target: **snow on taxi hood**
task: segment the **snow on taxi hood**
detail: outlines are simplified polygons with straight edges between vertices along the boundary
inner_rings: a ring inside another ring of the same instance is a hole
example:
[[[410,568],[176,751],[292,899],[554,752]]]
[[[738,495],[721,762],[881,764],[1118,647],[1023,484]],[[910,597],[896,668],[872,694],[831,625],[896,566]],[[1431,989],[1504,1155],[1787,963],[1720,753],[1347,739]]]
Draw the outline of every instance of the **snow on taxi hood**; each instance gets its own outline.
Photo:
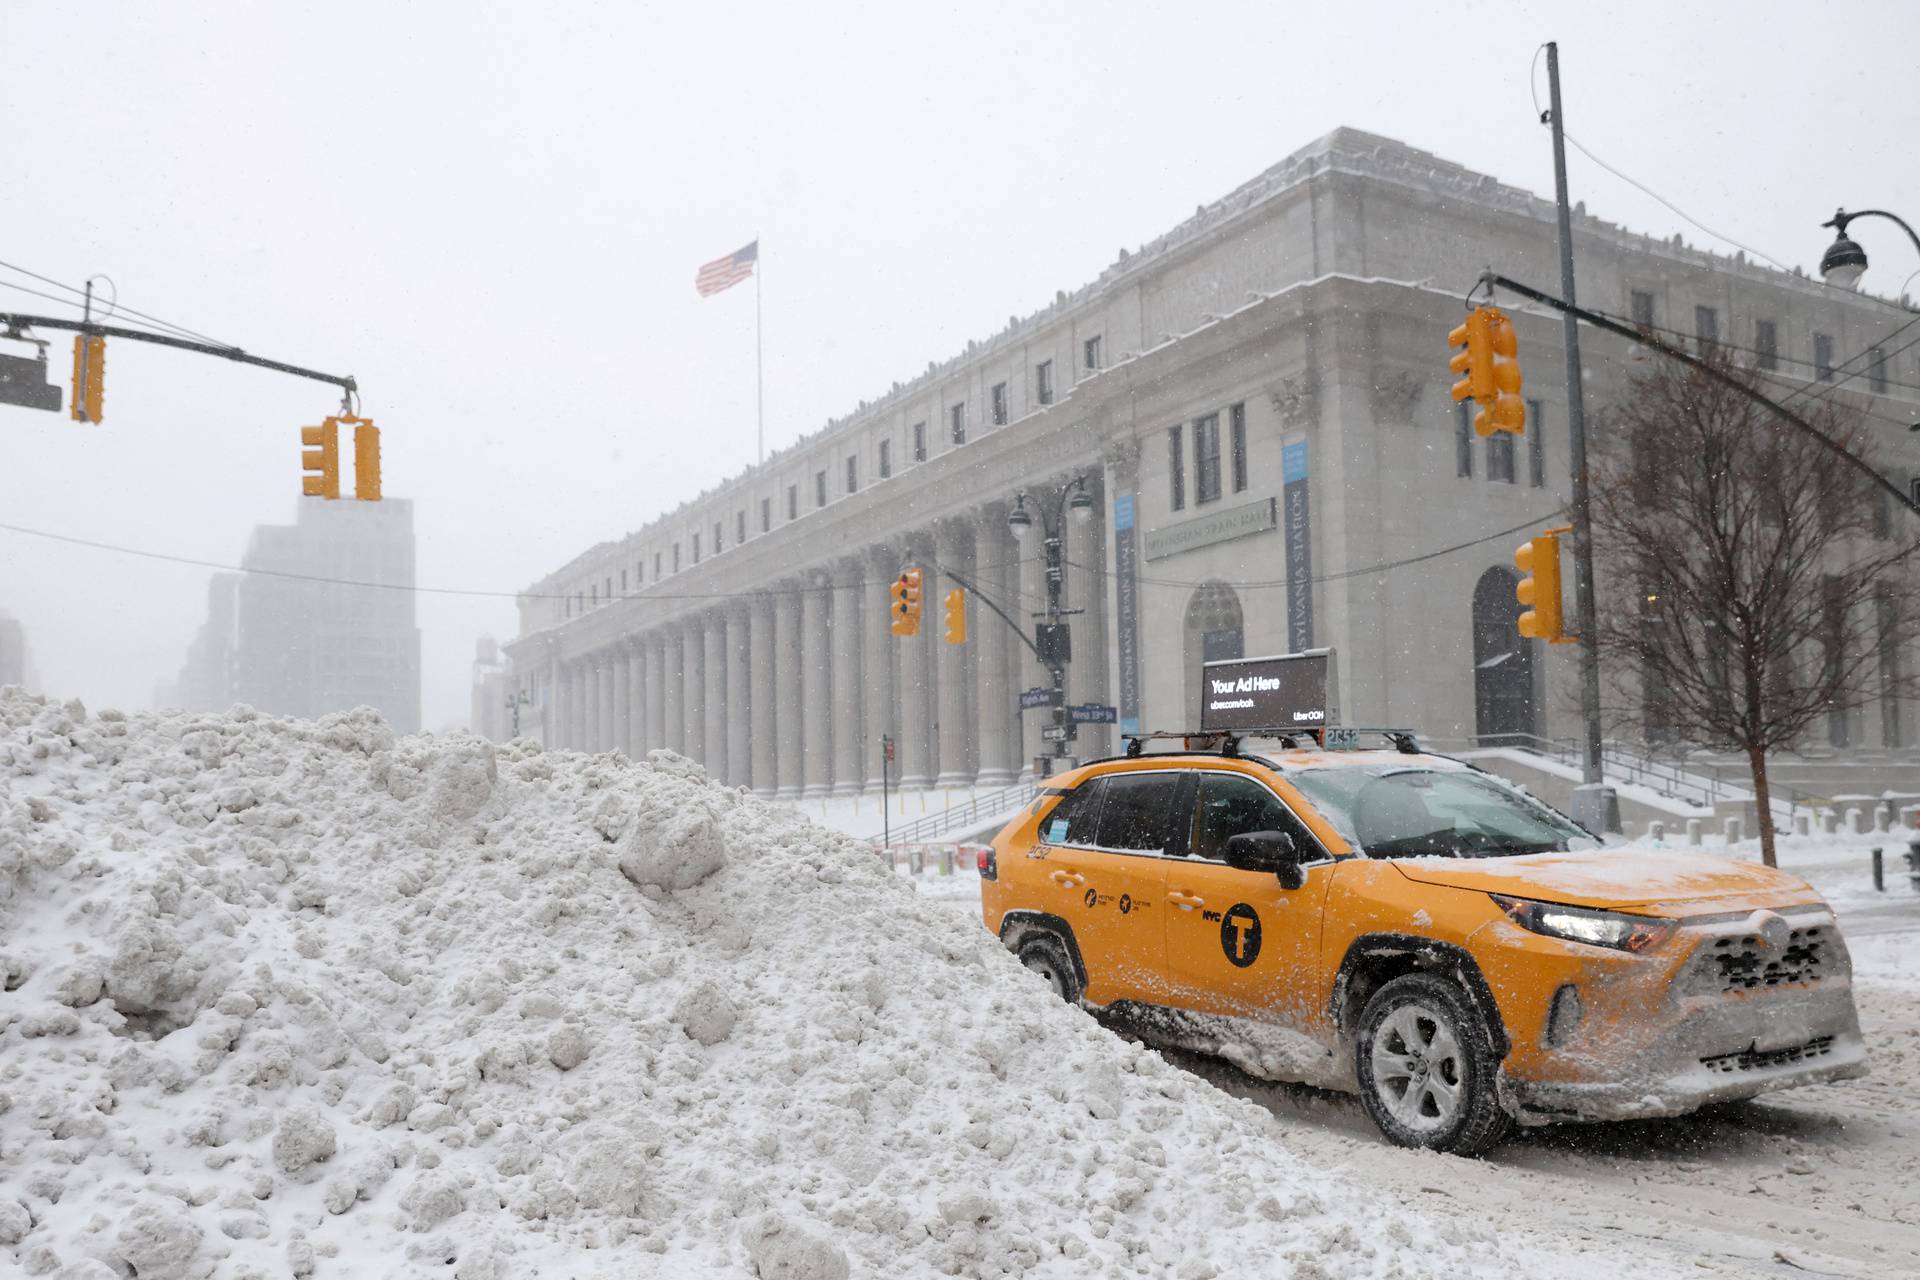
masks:
[[[705,777],[694,763],[662,751],[641,762],[455,736],[398,738],[369,710],[305,721],[255,715],[100,715],[5,689],[0,704],[0,1275],[130,1275],[159,1280],[256,1275],[531,1280],[536,1276],[869,1278],[901,1276],[1466,1277],[1567,1273],[1515,1232],[1406,1202],[1290,1151],[1284,1124],[1121,1039],[1053,997],[971,918],[921,896],[858,843]]]
[[[1816,896],[1800,878],[1761,865],[1684,852],[1641,849],[1594,850],[1473,859],[1430,857],[1394,859],[1393,866],[1417,882],[1583,906],[1622,908],[1655,904],[1722,903],[1736,899],[1759,899],[1763,905],[1788,905],[1814,900]]]

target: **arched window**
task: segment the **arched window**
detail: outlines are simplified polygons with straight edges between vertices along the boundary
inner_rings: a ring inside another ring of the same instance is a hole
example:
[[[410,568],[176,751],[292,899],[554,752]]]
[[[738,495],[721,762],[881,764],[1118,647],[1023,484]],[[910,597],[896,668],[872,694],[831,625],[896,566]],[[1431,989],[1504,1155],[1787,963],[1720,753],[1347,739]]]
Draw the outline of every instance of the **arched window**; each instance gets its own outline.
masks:
[[[1201,670],[1203,662],[1244,657],[1243,614],[1237,594],[1225,582],[1209,581],[1199,585],[1190,598],[1185,611],[1183,651],[1185,658],[1187,725],[1198,727],[1201,694]]]

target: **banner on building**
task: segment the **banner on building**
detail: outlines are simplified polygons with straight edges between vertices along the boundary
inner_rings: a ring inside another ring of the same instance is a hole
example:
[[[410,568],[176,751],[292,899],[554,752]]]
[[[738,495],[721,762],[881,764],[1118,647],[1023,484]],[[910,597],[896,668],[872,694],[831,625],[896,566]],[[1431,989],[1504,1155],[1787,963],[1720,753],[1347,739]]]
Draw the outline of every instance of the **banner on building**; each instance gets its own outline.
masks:
[[[1118,716],[1121,733],[1138,733],[1140,723],[1140,687],[1138,658],[1137,553],[1134,494],[1116,494],[1114,501],[1117,651],[1118,667]]]
[[[1288,648],[1296,653],[1311,649],[1313,642],[1312,565],[1310,525],[1308,445],[1303,441],[1283,446],[1283,505],[1286,548]]]

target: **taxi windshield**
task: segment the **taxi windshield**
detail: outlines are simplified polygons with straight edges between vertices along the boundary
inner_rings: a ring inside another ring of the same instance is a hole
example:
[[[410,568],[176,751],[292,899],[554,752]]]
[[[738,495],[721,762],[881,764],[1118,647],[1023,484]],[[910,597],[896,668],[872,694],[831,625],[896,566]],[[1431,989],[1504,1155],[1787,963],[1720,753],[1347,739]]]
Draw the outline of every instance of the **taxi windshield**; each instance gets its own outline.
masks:
[[[1494,857],[1598,847],[1598,842],[1577,825],[1516,789],[1470,770],[1398,766],[1291,769],[1286,776],[1355,848],[1373,857],[1429,856]]]

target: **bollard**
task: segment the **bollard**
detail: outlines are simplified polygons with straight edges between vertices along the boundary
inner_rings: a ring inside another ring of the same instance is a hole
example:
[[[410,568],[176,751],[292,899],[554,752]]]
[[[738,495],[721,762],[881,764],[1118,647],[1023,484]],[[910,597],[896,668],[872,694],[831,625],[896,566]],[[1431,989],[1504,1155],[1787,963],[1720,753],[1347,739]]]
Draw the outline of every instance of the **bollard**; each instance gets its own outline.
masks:
[[[1794,834],[1798,836],[1809,836],[1813,835],[1814,815],[1809,812],[1795,812],[1793,819]]]
[[[1885,892],[1884,878],[1883,851],[1881,846],[1874,846],[1871,851],[1872,871],[1875,890]]]
[[[910,847],[909,852],[908,867],[910,874],[917,877],[924,871],[924,846],[916,844]]]
[[[1839,827],[1839,813],[1830,808],[1820,812],[1820,825],[1822,833],[1828,835],[1837,834]]]
[[[1892,826],[1893,816],[1890,803],[1876,805],[1873,812],[1873,831],[1882,834],[1889,832]]]
[[[1666,834],[1666,824],[1662,821],[1655,820],[1650,822],[1648,826],[1648,840],[1655,842],[1664,841]]]
[[[1866,830],[1863,811],[1857,807],[1849,807],[1845,812],[1844,824],[1847,832],[1851,834],[1863,834]]]
[[[940,873],[945,876],[950,876],[954,873],[955,865],[955,851],[954,846],[948,845],[941,848],[940,859]]]
[[[1737,815],[1726,818],[1723,825],[1723,833],[1726,846],[1730,849],[1744,839],[1744,823],[1742,817]]]
[[[1688,818],[1686,822],[1686,840],[1688,845],[1692,847],[1698,847],[1702,845],[1704,824],[1701,818]]]

